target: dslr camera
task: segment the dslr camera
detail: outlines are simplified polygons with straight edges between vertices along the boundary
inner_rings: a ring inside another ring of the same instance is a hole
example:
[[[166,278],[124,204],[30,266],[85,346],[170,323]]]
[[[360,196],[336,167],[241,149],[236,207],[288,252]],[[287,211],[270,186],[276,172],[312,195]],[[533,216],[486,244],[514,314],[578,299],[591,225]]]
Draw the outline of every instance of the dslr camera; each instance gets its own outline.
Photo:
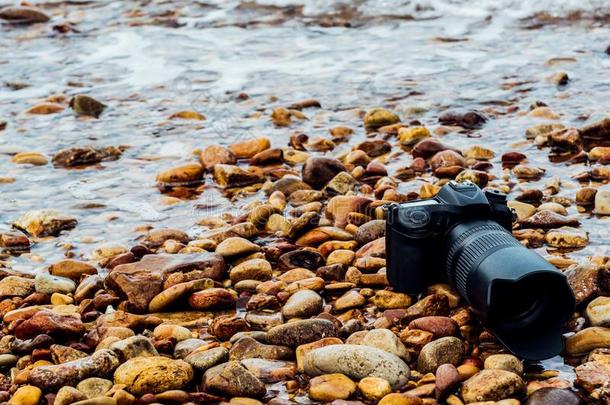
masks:
[[[540,360],[555,356],[563,350],[562,324],[571,316],[576,301],[564,275],[535,252],[522,246],[510,233],[515,215],[507,205],[506,195],[494,190],[482,191],[476,184],[450,182],[433,198],[386,206],[386,252],[388,281],[397,290],[411,294],[423,293],[429,284],[444,282],[451,284],[473,309],[479,318],[512,353],[529,360]]]

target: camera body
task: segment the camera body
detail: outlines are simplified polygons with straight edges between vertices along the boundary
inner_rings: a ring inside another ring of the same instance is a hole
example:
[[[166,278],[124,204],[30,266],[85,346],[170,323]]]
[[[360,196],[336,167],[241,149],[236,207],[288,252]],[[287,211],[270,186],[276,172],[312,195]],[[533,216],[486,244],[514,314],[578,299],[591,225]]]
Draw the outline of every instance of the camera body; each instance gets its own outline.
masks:
[[[387,207],[386,257],[387,261],[388,281],[399,290],[413,295],[425,291],[427,285],[437,282],[451,282],[454,277],[444,266],[445,256],[451,252],[444,252],[443,241],[448,231],[458,223],[470,220],[487,220],[495,222],[510,232],[514,215],[507,203],[506,196],[494,190],[483,191],[471,182],[459,183],[452,181],[442,188],[434,198],[392,205]]]
[[[561,326],[573,314],[575,299],[565,276],[536,252],[521,245],[512,235],[511,231],[514,214],[508,207],[505,195],[491,190],[483,192],[475,184],[450,182],[432,199],[414,201],[387,207],[386,228],[386,265],[388,282],[397,290],[412,294],[423,293],[428,285],[440,282],[450,283],[471,307],[479,318],[512,353],[529,360],[539,360],[552,357],[563,350]]]

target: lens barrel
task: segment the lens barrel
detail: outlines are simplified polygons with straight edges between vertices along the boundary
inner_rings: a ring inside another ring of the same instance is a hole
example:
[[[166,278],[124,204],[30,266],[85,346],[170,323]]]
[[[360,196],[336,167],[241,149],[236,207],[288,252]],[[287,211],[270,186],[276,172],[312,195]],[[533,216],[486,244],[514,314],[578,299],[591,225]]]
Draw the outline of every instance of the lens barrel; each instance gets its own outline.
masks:
[[[541,360],[558,354],[563,349],[563,340],[560,332],[561,324],[570,317],[574,306],[574,297],[563,274],[535,252],[524,247],[504,228],[495,222],[488,220],[467,220],[454,225],[444,237],[445,270],[448,279],[501,341],[513,352],[529,360]]]

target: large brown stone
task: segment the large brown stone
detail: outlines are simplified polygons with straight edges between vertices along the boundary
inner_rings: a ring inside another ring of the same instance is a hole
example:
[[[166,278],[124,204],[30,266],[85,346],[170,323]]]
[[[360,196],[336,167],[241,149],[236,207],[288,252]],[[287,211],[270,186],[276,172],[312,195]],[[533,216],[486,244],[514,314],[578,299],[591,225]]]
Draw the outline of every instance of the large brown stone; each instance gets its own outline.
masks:
[[[304,182],[317,189],[321,189],[323,187],[339,173],[346,170],[343,164],[337,159],[326,157],[309,157],[305,163],[302,170],[302,177]]]
[[[230,362],[221,364],[211,368],[205,372],[202,382],[205,391],[217,392],[235,397],[261,397],[265,395],[266,391],[265,385],[252,373],[245,368],[239,361],[231,361]]]
[[[588,264],[578,264],[570,267],[564,272],[573,291],[575,296],[577,305],[584,303],[601,295],[606,296],[610,295],[610,268]]]
[[[31,370],[28,376],[28,382],[33,385],[46,390],[56,390],[63,386],[74,386],[84,379],[91,377],[103,377],[113,372],[119,366],[119,359],[115,353],[107,349],[101,349],[90,356],[80,359],[57,365],[43,366],[37,367]]]
[[[28,339],[33,338],[43,333],[52,336],[63,337],[61,338],[77,337],[83,334],[85,330],[84,325],[78,317],[67,315],[62,315],[46,310],[36,312],[31,318],[24,321],[17,326],[14,331],[15,336],[20,339]]]
[[[203,271],[202,276],[216,280],[221,280],[225,273],[225,262],[219,254],[205,253],[172,255],[168,254],[146,255],[139,262],[124,264],[117,266],[110,272],[105,281],[108,287],[118,290],[127,298],[129,309],[135,312],[143,312],[147,310],[150,301],[163,290],[163,283],[170,274],[177,272],[187,272],[195,270]]]

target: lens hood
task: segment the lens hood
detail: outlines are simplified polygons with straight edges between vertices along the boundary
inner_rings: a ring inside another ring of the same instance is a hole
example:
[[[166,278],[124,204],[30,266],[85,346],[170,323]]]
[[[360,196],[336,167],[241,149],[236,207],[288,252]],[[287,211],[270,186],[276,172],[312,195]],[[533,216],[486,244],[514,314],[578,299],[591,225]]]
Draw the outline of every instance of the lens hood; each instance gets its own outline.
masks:
[[[522,246],[504,228],[490,221],[468,221],[457,225],[449,233],[447,238],[448,252],[447,272],[462,295],[472,307],[480,318],[494,334],[512,353],[529,360],[539,360],[553,357],[563,350],[562,324],[570,318],[576,302],[565,276],[537,253]]]

